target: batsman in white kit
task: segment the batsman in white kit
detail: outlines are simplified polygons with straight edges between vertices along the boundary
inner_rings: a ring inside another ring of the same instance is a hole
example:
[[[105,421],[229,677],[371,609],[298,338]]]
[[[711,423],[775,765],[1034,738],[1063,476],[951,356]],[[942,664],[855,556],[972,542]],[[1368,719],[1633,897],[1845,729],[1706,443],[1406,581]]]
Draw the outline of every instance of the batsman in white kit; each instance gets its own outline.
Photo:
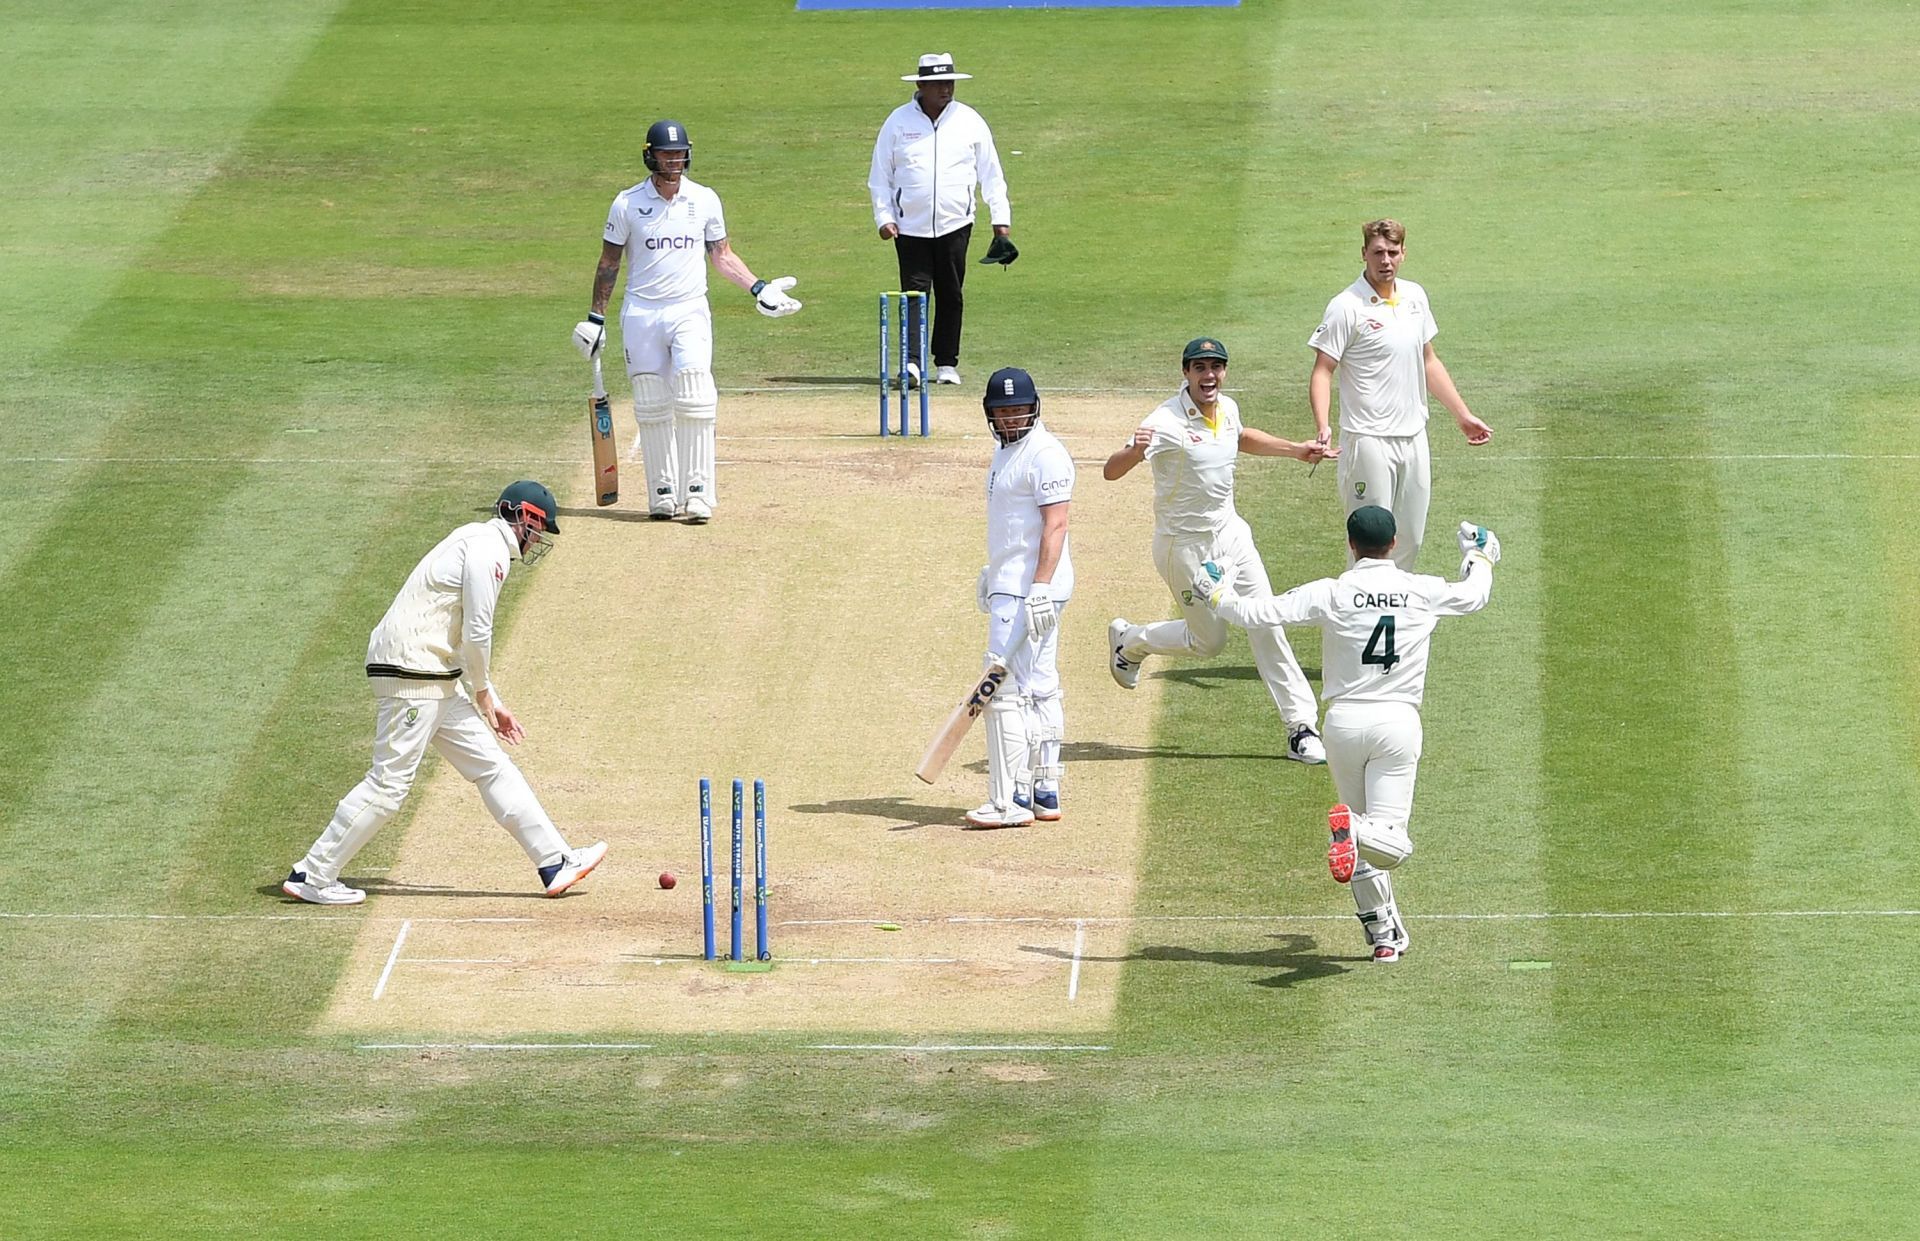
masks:
[[[1074,589],[1068,527],[1075,468],[1066,447],[1040,421],[1040,399],[1030,374],[1018,368],[1002,368],[989,378],[982,405],[996,444],[987,479],[987,562],[977,580],[977,604],[989,616],[987,667],[997,662],[1008,668],[1007,689],[993,697],[985,711],[989,800],[966,816],[975,827],[999,827],[1060,820],[1064,713],[1057,654],[1059,618]]]
[[[752,295],[761,314],[777,318],[798,312],[803,306],[788,293],[796,278],[758,279],[730,246],[718,194],[685,175],[691,167],[691,143],[682,124],[662,119],[648,129],[642,158],[651,176],[617,195],[608,214],[588,318],[574,328],[574,345],[591,361],[606,344],[605,312],[623,256],[628,259],[628,283],[620,318],[626,366],[632,386],[638,445],[647,479],[649,516],[662,522],[683,515],[690,525],[710,521],[715,505],[717,391],[712,372],[712,319],[707,297],[706,262],[729,281]]]
[[[1271,594],[1270,582],[1247,524],[1234,507],[1234,476],[1238,455],[1284,456],[1310,463],[1339,455],[1339,450],[1315,443],[1295,443],[1242,424],[1237,403],[1222,392],[1229,356],[1217,337],[1189,341],[1182,353],[1183,386],[1179,392],[1156,408],[1104,465],[1103,477],[1117,481],[1145,460],[1151,467],[1154,487],[1153,563],[1181,607],[1182,618],[1140,626],[1118,617],[1109,624],[1109,670],[1121,688],[1136,688],[1143,660],[1150,655],[1211,659],[1224,649],[1228,628],[1192,595],[1191,584],[1205,561],[1232,566],[1239,592],[1252,598]],[[1280,627],[1249,627],[1248,636],[1256,667],[1282,717],[1288,739],[1285,757],[1313,765],[1324,761],[1312,688]]]
[[[1329,810],[1329,867],[1335,881],[1349,884],[1374,962],[1392,963],[1407,951],[1409,940],[1395,900],[1390,872],[1413,854],[1409,825],[1422,742],[1421,710],[1430,636],[1440,618],[1475,613],[1487,605],[1501,548],[1493,533],[1468,521],[1460,525],[1461,578],[1452,584],[1437,576],[1409,574],[1392,561],[1396,524],[1393,514],[1381,506],[1362,506],[1347,517],[1347,533],[1356,564],[1341,576],[1308,583],[1279,596],[1255,600],[1234,595],[1220,565],[1206,564],[1196,576],[1193,589],[1220,617],[1237,625],[1314,624],[1323,629],[1325,744],[1339,802]]]
[[[320,905],[360,904],[366,893],[339,882],[344,867],[404,803],[429,744],[478,789],[488,811],[518,842],[536,868],[547,896],[557,896],[590,874],[608,851],[603,841],[579,850],[570,848],[499,741],[518,744],[525,732],[489,680],[493,619],[499,595],[515,558],[530,567],[546,554],[558,533],[557,506],[548,488],[525,479],[504,489],[489,520],[461,525],[418,562],[369,640],[365,666],[377,703],[373,763],[364,779],[340,801],[329,824],[281,886],[286,895]]]

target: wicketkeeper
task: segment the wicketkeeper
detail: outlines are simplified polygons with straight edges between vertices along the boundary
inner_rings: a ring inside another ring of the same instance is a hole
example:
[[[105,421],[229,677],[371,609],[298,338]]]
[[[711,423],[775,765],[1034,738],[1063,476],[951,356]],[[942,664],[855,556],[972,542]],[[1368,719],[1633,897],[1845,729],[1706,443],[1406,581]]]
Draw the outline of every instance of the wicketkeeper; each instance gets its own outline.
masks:
[[[1277,597],[1250,599],[1232,594],[1230,568],[1209,563],[1196,576],[1192,591],[1222,618],[1238,625],[1317,624],[1323,631],[1324,697],[1328,702],[1324,726],[1327,760],[1340,801],[1329,810],[1329,868],[1335,881],[1349,884],[1374,962],[1394,963],[1407,951],[1409,939],[1396,904],[1390,872],[1413,854],[1409,823],[1423,736],[1420,714],[1430,638],[1439,618],[1475,613],[1488,603],[1501,546],[1492,532],[1466,521],[1458,529],[1462,557],[1460,581],[1408,573],[1392,560],[1397,519],[1385,507],[1363,506],[1350,514],[1345,525],[1355,565],[1341,576],[1308,583]]]

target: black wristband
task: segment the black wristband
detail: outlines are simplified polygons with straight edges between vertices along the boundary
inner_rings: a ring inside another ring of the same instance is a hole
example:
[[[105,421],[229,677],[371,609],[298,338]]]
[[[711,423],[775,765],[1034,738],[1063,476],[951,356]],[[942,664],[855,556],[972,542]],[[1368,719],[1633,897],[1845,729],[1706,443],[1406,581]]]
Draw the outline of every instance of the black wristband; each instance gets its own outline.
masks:
[[[588,321],[597,325],[604,326],[604,315],[596,313],[590,311],[587,317]]]
[[[763,279],[755,281],[750,290],[750,295],[757,298],[760,293],[766,286],[768,282]]]

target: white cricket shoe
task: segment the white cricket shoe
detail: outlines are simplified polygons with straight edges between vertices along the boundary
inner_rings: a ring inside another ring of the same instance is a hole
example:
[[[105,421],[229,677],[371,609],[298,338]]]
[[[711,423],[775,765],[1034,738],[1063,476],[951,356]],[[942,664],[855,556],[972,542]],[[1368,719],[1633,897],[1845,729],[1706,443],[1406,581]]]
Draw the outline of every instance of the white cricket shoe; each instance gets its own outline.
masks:
[[[609,848],[605,842],[598,842],[581,850],[571,850],[564,855],[559,863],[538,869],[547,897],[556,897],[587,877],[604,858]]]
[[[939,366],[936,370],[936,380],[937,384],[958,385],[963,382],[957,368],[953,366]]]
[[[1028,807],[1015,804],[1003,808],[990,801],[966,814],[969,825],[982,828],[997,828],[1028,825],[1035,821],[1034,812]]]
[[[1286,758],[1309,765],[1325,764],[1326,759],[1324,746],[1317,732],[1309,725],[1302,724],[1296,726],[1290,731]]]
[[[912,390],[921,386],[921,375],[919,365],[915,362],[910,361],[906,365],[905,371],[901,378],[905,390]]]
[[[1121,688],[1131,690],[1136,688],[1140,676],[1141,662],[1127,659],[1124,654],[1127,633],[1134,627],[1125,618],[1116,618],[1110,622],[1108,632],[1110,651],[1110,670],[1114,680]]]
[[[365,891],[351,888],[337,881],[324,884],[310,881],[306,872],[294,868],[282,885],[282,891],[287,895],[299,900],[320,905],[351,905],[363,902],[366,897]]]
[[[695,495],[689,495],[685,511],[685,521],[691,525],[705,525],[712,519],[712,509],[703,496]]]

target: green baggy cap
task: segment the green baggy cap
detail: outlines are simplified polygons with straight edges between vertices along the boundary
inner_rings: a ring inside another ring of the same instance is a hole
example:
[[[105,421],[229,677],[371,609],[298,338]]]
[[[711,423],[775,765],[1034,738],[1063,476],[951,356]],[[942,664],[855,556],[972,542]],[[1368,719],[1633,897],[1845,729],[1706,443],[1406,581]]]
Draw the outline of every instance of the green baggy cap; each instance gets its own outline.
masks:
[[[1224,362],[1228,362],[1228,354],[1223,344],[1217,338],[1209,337],[1201,337],[1190,341],[1184,348],[1182,354],[1183,369],[1185,364],[1199,358],[1213,358]]]
[[[1392,513],[1384,507],[1369,505],[1354,510],[1347,518],[1347,533],[1350,543],[1361,548],[1378,548],[1387,546],[1396,536],[1396,524]]]

